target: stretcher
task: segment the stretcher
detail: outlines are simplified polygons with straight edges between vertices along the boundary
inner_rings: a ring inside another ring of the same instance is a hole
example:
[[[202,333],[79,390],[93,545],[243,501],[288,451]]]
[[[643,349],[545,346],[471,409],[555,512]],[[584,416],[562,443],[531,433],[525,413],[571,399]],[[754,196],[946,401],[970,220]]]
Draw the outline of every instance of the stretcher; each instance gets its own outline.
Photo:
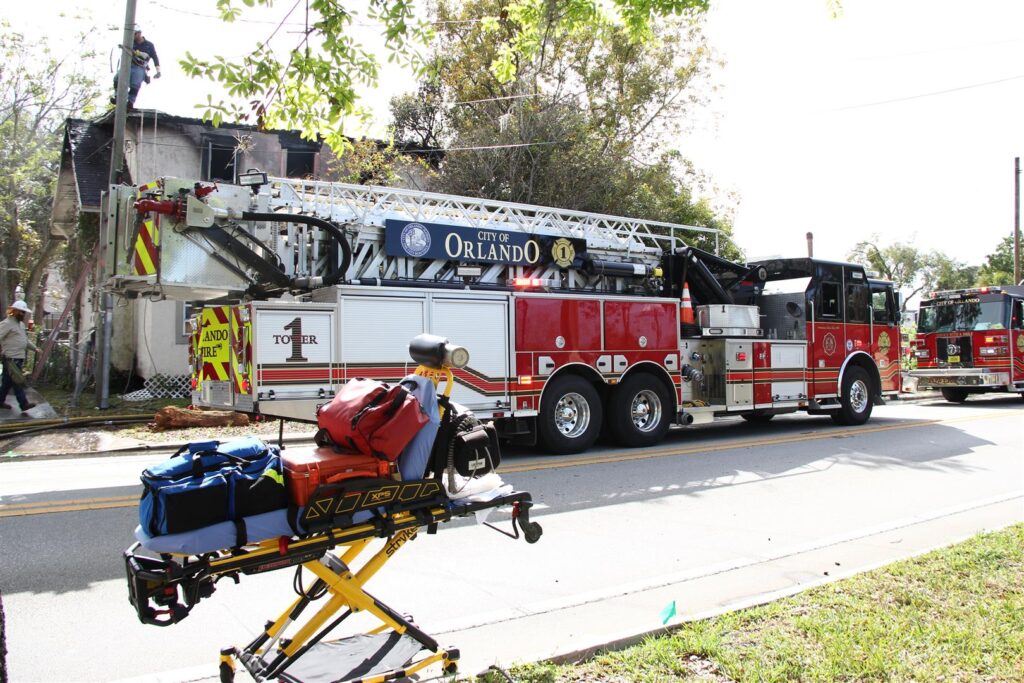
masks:
[[[511,531],[483,522],[487,526],[513,538],[535,543],[543,533],[539,524],[530,520],[531,494],[502,488],[478,498],[451,499],[440,477],[421,479],[353,479],[318,490],[307,506],[296,511],[296,528],[303,532],[195,554],[153,553],[137,542],[124,552],[130,601],[142,623],[168,627],[185,619],[197,603],[212,596],[219,580],[291,568],[296,569],[296,598],[247,645],[220,650],[220,680],[231,683],[240,664],[255,681],[278,680],[295,683],[399,680],[436,663],[448,674],[458,671],[459,649],[443,646],[416,626],[410,618],[366,592],[365,584],[423,529],[431,536],[446,522],[503,507],[511,512]],[[328,642],[325,638],[351,615],[362,612],[372,616],[380,624],[371,630]],[[304,587],[304,571],[313,576],[311,584]],[[324,599],[318,610],[309,608]]]

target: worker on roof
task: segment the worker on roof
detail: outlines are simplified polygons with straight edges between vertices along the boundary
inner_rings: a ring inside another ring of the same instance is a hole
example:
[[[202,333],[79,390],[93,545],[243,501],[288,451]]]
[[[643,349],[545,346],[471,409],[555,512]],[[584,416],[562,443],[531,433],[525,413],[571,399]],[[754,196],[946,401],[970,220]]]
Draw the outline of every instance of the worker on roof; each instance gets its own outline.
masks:
[[[17,300],[7,310],[8,317],[0,323],[0,353],[2,353],[3,375],[0,385],[0,410],[13,410],[5,401],[10,389],[14,391],[15,397],[22,411],[27,411],[36,405],[27,399],[24,389],[24,376],[21,372],[26,356],[26,348],[37,349],[28,338],[24,323],[25,317],[32,312],[24,300]]]
[[[150,82],[149,72],[149,63],[151,59],[155,68],[155,78],[161,78],[160,63],[155,48],[152,42],[145,39],[140,26],[136,24],[134,28],[134,36],[131,57],[130,81],[127,110],[132,110],[137,96],[142,84]],[[116,92],[119,74],[115,74],[114,81],[115,95],[110,98],[111,105],[116,103]]]

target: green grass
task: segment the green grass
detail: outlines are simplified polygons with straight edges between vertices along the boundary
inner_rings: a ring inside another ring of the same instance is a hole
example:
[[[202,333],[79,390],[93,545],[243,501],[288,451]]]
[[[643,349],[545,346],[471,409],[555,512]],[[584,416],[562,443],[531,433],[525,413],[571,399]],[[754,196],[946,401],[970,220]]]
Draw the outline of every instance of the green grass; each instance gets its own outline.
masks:
[[[530,664],[509,672],[518,683],[693,681],[1024,681],[1024,528],[1021,524],[956,545],[761,606],[682,626],[668,635],[650,639],[623,651],[603,653],[580,665]],[[493,675],[491,681],[505,680]]]

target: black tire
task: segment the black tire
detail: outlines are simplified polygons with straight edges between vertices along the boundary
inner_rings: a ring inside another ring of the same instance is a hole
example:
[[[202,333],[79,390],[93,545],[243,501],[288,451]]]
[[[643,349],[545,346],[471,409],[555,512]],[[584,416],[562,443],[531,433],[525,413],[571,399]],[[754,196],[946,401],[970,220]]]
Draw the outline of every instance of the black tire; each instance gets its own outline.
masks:
[[[839,410],[831,413],[832,420],[840,425],[853,426],[864,424],[870,417],[873,407],[873,398],[872,383],[866,371],[858,366],[850,366],[844,374],[840,399],[841,405]]]
[[[956,403],[963,403],[967,400],[969,393],[967,389],[959,387],[948,387],[940,389],[943,397],[947,402]]]
[[[606,420],[613,440],[619,445],[625,447],[647,447],[660,442],[672,423],[672,399],[666,387],[654,376],[645,372],[639,372],[629,376],[614,388],[609,398]]]
[[[564,375],[557,378],[546,388],[537,420],[538,440],[543,447],[555,454],[568,454],[581,452],[593,445],[601,430],[603,411],[598,392],[590,382],[576,375]]]
[[[745,420],[753,424],[763,424],[768,422],[774,418],[775,414],[771,413],[756,412],[752,413],[744,413],[740,416]]]

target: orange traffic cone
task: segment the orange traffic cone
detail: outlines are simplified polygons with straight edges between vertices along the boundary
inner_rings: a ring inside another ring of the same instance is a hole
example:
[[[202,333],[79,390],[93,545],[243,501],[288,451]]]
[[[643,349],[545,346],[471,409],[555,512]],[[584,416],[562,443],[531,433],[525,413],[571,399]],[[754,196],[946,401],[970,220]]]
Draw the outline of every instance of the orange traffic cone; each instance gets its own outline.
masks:
[[[681,322],[684,324],[695,324],[695,319],[689,291],[688,284],[684,283],[681,301]]]

